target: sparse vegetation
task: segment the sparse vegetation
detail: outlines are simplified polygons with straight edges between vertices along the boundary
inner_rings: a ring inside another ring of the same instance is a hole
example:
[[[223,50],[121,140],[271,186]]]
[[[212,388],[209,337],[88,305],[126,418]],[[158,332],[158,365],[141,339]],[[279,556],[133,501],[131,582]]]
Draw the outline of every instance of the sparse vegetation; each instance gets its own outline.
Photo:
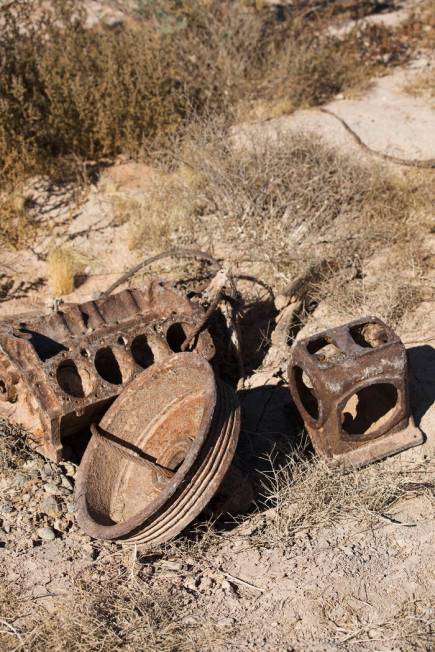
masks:
[[[322,460],[311,460],[297,452],[288,458],[288,462],[283,468],[275,468],[271,462],[271,470],[264,475],[263,491],[266,504],[274,508],[274,515],[267,527],[267,539],[270,544],[272,538],[276,543],[288,541],[298,532],[304,531],[314,533],[317,529],[335,527],[343,520],[369,525],[389,518],[389,513],[401,500],[424,494],[431,496],[434,488],[433,484],[427,482],[428,464],[411,462],[392,466],[387,463],[381,466],[371,466],[364,469],[345,471],[330,466]]]
[[[149,5],[135,21],[113,28],[106,26],[88,29],[83,2],[33,0],[13,3],[1,11],[0,60],[0,177],[6,195],[30,175],[45,175],[58,179],[80,175],[84,164],[113,158],[122,153],[136,157],[167,142],[175,134],[182,134],[187,125],[199,115],[221,115],[227,120],[273,115],[325,102],[337,93],[359,85],[371,76],[405,60],[409,55],[408,48],[393,31],[379,26],[356,27],[341,38],[327,32],[327,15],[292,12],[280,23],[269,10],[250,8],[238,2],[188,2],[181,5],[174,1],[165,0]],[[2,209],[2,238],[14,244],[13,232],[21,213],[11,213]]]
[[[146,240],[147,215],[170,225],[174,238],[195,239],[200,234],[209,242],[232,242],[236,247],[236,251],[249,250],[252,256],[268,257],[280,272],[298,274],[317,254],[319,241],[324,255],[341,260],[345,266],[352,257],[368,257],[377,249],[400,242],[405,247],[412,229],[414,243],[418,233],[414,217],[417,210],[429,204],[424,179],[416,176],[401,180],[373,163],[359,163],[309,135],[287,132],[272,141],[267,132],[258,133],[255,129],[238,129],[229,136],[225,130],[200,124],[194,128],[179,150],[172,148],[167,153],[167,173],[149,190],[141,233],[141,222],[134,222],[134,229],[138,243]],[[409,259],[399,261],[400,265],[406,264]]]
[[[84,255],[68,246],[58,246],[52,248],[49,252],[47,259],[47,267],[48,279],[52,293],[57,297],[69,294],[75,289],[75,285],[78,275],[82,274],[88,261]]]
[[[376,76],[408,61],[417,49],[433,47],[434,2],[419,3],[409,20],[394,29],[364,21],[348,26],[347,21],[394,4],[393,0],[296,1],[276,7],[259,0],[111,0],[129,18],[118,24],[88,23],[87,0],[18,0],[0,11],[0,245],[20,249],[42,228],[48,231],[43,247],[33,248],[41,268],[45,263],[52,295],[70,294],[91,260],[80,252],[83,240],[98,236],[115,258],[99,261],[96,275],[109,279],[124,265],[126,231],[130,248],[152,254],[175,244],[204,247],[238,271],[255,275],[278,291],[320,258],[329,261],[323,277],[312,281],[304,303],[295,316],[291,339],[308,322],[349,319],[374,312],[403,334],[417,305],[434,297],[428,269],[432,255],[424,240],[432,227],[433,171],[402,170],[338,151],[314,134],[279,131],[266,120],[303,108],[320,106],[339,94],[354,97]],[[328,466],[307,447],[296,450],[304,436],[285,384],[285,370],[279,359],[268,377],[272,357],[239,395],[254,406],[251,425],[243,422],[236,463],[252,482],[257,501],[250,514],[234,522],[227,516],[212,524],[205,521],[209,512],[174,542],[150,551],[91,540],[79,532],[73,517],[73,488],[76,466],[68,474],[31,451],[21,430],[0,424],[0,648],[13,651],[113,651],[180,652],[248,649],[403,650],[428,651],[434,625],[428,607],[430,577],[424,563],[430,545],[429,516],[434,486],[429,447],[348,473]],[[249,301],[239,307],[244,361],[248,377],[275,341],[271,337],[279,318],[272,299],[245,279]],[[71,210],[77,199],[88,193],[98,222],[86,223],[88,214]],[[434,94],[432,70],[408,88],[409,92]],[[67,222],[78,218],[83,231],[69,244]],[[103,166],[124,162],[126,176],[101,173]],[[14,259],[1,298],[9,302],[8,289],[19,267]],[[430,371],[424,369],[416,381],[423,391]],[[51,540],[37,534],[41,526],[53,529]],[[431,365],[427,342],[418,352]],[[26,308],[37,292],[24,289]],[[38,269],[36,289],[46,271]],[[57,235],[50,238],[55,214]],[[424,399],[418,411],[429,410]],[[429,422],[425,411],[420,427]]]

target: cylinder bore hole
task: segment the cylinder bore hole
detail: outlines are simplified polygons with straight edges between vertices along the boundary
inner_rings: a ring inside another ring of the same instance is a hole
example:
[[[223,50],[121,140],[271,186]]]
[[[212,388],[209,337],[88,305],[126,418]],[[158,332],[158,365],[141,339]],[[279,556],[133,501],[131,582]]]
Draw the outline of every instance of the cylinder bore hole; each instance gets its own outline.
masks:
[[[313,419],[317,420],[319,416],[319,403],[314,391],[312,381],[306,372],[299,366],[294,366],[293,371],[294,379],[301,402],[306,411]]]
[[[181,348],[186,338],[186,334],[182,324],[180,323],[173,323],[168,329],[166,335],[167,342],[172,351],[176,353],[181,351]]]
[[[355,436],[359,436],[371,433],[388,425],[398,400],[398,393],[396,387],[389,383],[375,383],[356,392],[349,397],[342,411],[341,419],[342,425],[342,430],[346,433]]]
[[[79,369],[74,361],[69,359],[70,360],[65,360],[58,366],[56,374],[58,384],[65,393],[78,398],[82,398],[88,396],[91,392],[93,388],[93,384],[91,374],[85,369]]]
[[[98,373],[103,379],[112,384],[119,385],[123,383],[123,375],[121,366],[111,347],[105,347],[97,351],[95,357],[95,366]]]
[[[139,335],[135,337],[131,345],[131,352],[134,359],[136,363],[144,369],[152,365],[154,361],[154,355],[148,343],[147,337],[144,335]]]

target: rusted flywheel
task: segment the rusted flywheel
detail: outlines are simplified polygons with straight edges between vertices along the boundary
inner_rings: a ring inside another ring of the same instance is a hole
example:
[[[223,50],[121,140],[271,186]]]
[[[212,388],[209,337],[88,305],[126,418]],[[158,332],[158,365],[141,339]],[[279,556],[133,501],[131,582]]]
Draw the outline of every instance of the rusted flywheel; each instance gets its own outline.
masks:
[[[132,381],[105,414],[99,426],[93,429],[93,435],[83,457],[77,477],[75,497],[78,523],[86,533],[95,538],[117,540],[132,543],[156,544],[169,540],[181,532],[203,509],[217,491],[233,459],[240,429],[240,411],[236,394],[231,387],[216,378],[209,363],[197,353],[178,353],[150,367]]]

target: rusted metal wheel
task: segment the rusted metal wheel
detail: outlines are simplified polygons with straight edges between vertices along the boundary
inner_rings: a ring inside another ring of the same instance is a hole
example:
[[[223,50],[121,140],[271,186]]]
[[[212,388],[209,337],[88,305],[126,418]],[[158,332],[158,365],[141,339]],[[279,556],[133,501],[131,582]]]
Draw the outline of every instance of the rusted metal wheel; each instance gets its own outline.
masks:
[[[240,429],[240,412],[237,397],[232,388],[216,378],[209,363],[197,353],[178,353],[147,369],[130,383],[107,412],[91,439],[83,457],[77,477],[75,497],[78,523],[86,533],[95,538],[117,540],[133,543],[155,544],[169,540],[181,532],[204,508],[218,489],[233,459]]]

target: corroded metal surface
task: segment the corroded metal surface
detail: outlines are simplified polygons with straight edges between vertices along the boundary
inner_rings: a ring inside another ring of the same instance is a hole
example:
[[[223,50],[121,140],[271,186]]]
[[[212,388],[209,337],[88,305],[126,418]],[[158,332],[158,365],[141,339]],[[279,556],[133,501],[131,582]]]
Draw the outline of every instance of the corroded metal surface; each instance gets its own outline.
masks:
[[[65,438],[80,431],[99,418],[128,382],[150,365],[180,350],[185,337],[200,323],[205,313],[168,284],[153,278],[142,290],[130,289],[105,298],[81,304],[63,304],[58,311],[45,315],[26,315],[0,322],[0,416],[23,426],[29,433],[35,446],[47,457],[59,462],[64,456],[63,445]],[[208,331],[202,331],[190,346],[209,360],[214,356],[214,346]]]
[[[78,522],[85,532],[95,538],[119,540],[131,543],[161,543],[177,535],[201,512],[219,488],[234,456],[240,427],[240,417],[237,397],[231,387],[216,379],[209,363],[197,353],[178,353],[150,367],[129,384],[106,413],[85,452],[77,475],[75,496]]]
[[[304,420],[306,427],[316,451],[330,461],[347,466],[359,466],[422,443],[424,435],[414,426],[409,405],[407,357],[405,347],[393,330],[376,317],[367,317],[320,333],[296,343],[292,351],[288,369],[288,375],[291,394]]]

